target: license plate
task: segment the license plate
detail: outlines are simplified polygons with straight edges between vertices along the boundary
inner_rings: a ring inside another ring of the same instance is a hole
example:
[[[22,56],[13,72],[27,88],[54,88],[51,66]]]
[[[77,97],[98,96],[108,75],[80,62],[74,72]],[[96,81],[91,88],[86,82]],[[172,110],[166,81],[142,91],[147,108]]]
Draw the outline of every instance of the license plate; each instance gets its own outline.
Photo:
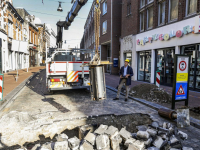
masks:
[[[64,83],[62,82],[51,82],[51,85],[62,84]]]

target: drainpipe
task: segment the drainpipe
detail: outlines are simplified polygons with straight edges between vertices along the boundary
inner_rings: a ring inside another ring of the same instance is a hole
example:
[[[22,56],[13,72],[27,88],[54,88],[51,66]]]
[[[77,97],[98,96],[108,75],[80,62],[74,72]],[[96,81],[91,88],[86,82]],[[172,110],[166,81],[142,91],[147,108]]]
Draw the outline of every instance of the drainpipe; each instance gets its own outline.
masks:
[[[112,22],[113,24],[112,20],[113,22],[112,17],[113,12],[112,9],[113,9],[112,0],[111,1],[111,46],[110,44],[111,52],[111,62],[112,60],[112,34],[113,30],[112,32],[113,28],[112,30]],[[111,66],[110,69],[111,67],[110,71],[110,75],[112,72],[112,65],[110,65]]]

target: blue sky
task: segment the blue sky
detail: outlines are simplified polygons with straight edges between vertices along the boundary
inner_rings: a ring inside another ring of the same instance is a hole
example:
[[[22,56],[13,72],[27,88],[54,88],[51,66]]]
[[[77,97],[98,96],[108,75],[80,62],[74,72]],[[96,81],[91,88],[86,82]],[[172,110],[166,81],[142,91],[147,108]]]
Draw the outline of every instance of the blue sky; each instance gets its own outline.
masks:
[[[13,0],[13,3],[14,7],[22,7],[26,9],[31,15],[33,15],[38,18],[44,23],[50,24],[56,34],[57,33],[57,29],[56,24],[58,20],[64,21],[67,15],[68,11],[70,11],[71,7],[72,7],[71,0],[43,0],[44,4],[43,5],[42,0]],[[90,9],[93,0],[88,0],[88,1],[82,8],[79,12],[77,18],[75,18],[73,23],[71,25],[68,30],[64,30],[63,41],[66,40],[67,42],[67,46],[74,47],[78,45],[78,47],[80,46],[80,42],[83,34],[84,29],[84,25]],[[58,12],[57,9],[59,4],[58,1],[65,2],[61,4],[61,5],[63,9],[63,12]]]

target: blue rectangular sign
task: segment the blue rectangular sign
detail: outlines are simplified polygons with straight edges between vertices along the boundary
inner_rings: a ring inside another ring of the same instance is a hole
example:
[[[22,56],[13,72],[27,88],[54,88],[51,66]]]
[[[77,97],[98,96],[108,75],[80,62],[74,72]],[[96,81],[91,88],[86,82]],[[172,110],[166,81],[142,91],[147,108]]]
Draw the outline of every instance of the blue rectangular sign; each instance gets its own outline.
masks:
[[[187,99],[187,91],[188,83],[186,82],[180,82],[182,83],[178,82],[180,83],[176,83],[176,87],[175,100],[182,100]]]

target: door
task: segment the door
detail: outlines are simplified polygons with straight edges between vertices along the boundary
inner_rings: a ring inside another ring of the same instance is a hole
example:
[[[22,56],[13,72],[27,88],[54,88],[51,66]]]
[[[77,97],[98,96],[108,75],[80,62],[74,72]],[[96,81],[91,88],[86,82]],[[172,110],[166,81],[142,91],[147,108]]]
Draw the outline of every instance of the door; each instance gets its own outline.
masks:
[[[157,57],[156,60],[157,60],[156,65],[156,71],[160,71],[161,72],[160,77],[160,83],[161,85],[165,85],[172,86],[173,82],[174,65],[174,61],[175,49],[173,48],[167,48],[169,49],[165,49],[157,50],[156,57]]]

